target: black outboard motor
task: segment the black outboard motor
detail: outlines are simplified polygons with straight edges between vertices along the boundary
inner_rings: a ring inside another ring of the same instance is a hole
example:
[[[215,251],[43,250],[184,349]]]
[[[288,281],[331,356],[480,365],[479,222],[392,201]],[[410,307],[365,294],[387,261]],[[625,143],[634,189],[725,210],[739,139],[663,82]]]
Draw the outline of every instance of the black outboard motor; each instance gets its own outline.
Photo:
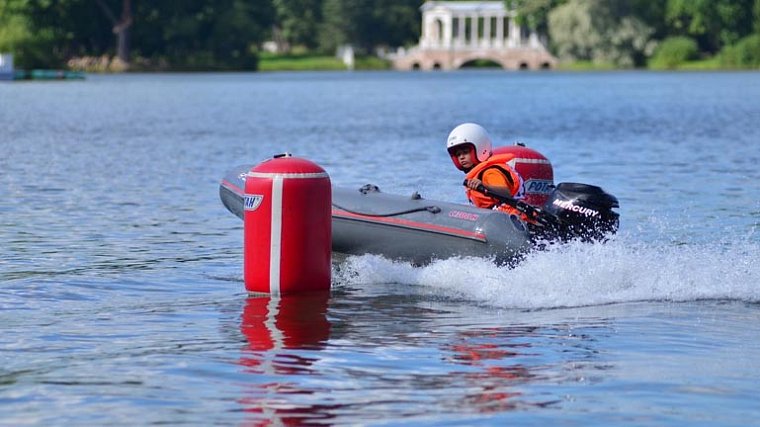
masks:
[[[575,183],[560,183],[552,192],[542,210],[545,214],[549,214],[557,220],[553,231],[559,239],[567,240],[575,238],[579,238],[584,241],[602,240],[608,234],[613,234],[617,231],[619,224],[619,214],[611,209],[620,207],[617,198],[607,193],[601,188],[597,186]]]

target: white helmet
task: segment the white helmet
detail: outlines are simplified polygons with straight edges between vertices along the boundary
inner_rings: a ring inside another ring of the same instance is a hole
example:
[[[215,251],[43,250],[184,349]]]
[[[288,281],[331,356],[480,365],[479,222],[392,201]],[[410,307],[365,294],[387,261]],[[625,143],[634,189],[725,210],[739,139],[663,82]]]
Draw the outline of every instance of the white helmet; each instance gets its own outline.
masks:
[[[473,123],[463,123],[454,128],[450,133],[447,140],[447,150],[451,156],[454,163],[459,169],[463,169],[452,153],[452,149],[458,146],[469,144],[473,149],[478,162],[483,162],[491,156],[492,152],[492,141],[487,131],[480,125]]]

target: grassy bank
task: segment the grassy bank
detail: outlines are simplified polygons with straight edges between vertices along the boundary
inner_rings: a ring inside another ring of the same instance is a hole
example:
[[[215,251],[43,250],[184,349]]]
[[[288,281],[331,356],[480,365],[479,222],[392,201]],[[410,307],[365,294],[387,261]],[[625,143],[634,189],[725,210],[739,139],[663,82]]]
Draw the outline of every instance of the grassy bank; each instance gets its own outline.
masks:
[[[257,72],[295,71],[344,71],[348,68],[343,62],[334,56],[305,53],[278,55],[267,53],[260,53]],[[91,73],[117,73],[126,71],[125,65],[118,60],[106,56],[98,58],[90,57],[75,58],[69,61],[67,69]],[[729,67],[716,56],[711,58],[687,61],[666,67],[648,66],[639,69],[680,71],[727,71],[740,69],[747,70],[747,67]],[[139,58],[130,64],[129,71],[141,72],[194,71],[232,71],[237,70],[220,67],[199,66],[193,68],[185,67],[172,67],[165,61],[156,61],[152,62]],[[556,69],[560,71],[588,72],[626,70],[609,62],[602,63],[591,61],[564,61],[559,63]],[[391,62],[374,56],[356,56],[354,66],[354,70],[392,70]],[[465,68],[488,69],[499,69],[499,64],[486,60],[477,60],[467,63]],[[238,71],[252,71],[251,67]]]
[[[717,57],[707,59],[688,61],[669,67],[661,67],[653,66],[638,68],[638,69],[658,71],[723,71],[746,70],[749,68],[733,67],[729,67],[723,64]],[[626,68],[618,67],[611,63],[597,63],[589,61],[577,61],[573,62],[562,62],[558,65],[557,70],[564,71],[605,71],[626,70]]]
[[[722,64],[718,57],[708,58],[710,59],[687,61],[668,69],[670,70],[683,71],[707,71],[734,70],[737,68],[727,67]],[[663,70],[663,68],[659,68],[649,67],[652,69]]]
[[[558,70],[563,71],[607,71],[619,69],[612,63],[601,63],[589,61],[574,61],[572,62],[560,62],[557,67]]]
[[[347,69],[346,65],[340,60],[334,56],[310,54],[298,54],[278,55],[267,53],[262,53],[259,58],[258,71],[320,71],[343,70]],[[373,56],[357,56],[355,59],[354,69],[359,70],[383,70],[391,68],[390,62]]]

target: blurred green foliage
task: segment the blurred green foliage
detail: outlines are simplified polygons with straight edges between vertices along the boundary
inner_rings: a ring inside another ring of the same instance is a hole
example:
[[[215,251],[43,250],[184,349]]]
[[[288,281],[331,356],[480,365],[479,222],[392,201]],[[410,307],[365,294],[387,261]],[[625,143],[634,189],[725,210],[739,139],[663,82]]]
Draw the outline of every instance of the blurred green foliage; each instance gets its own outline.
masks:
[[[654,48],[653,35],[655,30],[633,14],[629,13],[629,9],[620,7],[622,2],[617,3],[607,0],[571,0],[551,10],[548,16],[551,45],[561,60],[583,60],[601,64],[611,63],[619,67],[632,67],[642,65]]]
[[[760,68],[760,34],[754,34],[739,40],[736,44],[725,47],[721,52],[719,58],[722,65],[729,68]]]
[[[697,44],[694,39],[684,36],[676,36],[665,39],[657,48],[649,62],[649,67],[655,69],[674,69],[678,68],[687,62],[697,59],[699,54]]]
[[[300,53],[329,59],[342,45],[351,44],[359,58],[369,58],[379,49],[416,45],[419,38],[422,0],[58,0],[0,0],[0,51],[13,53],[18,68],[55,68],[69,66],[81,69],[120,71],[125,65],[138,70],[253,70],[258,68],[264,47],[280,54]],[[689,58],[721,58],[715,61],[701,63],[729,67],[758,67],[756,48],[760,25],[760,0],[504,0],[517,9],[519,23],[544,35],[551,51],[565,61],[602,67],[666,66],[679,58],[685,46],[672,38],[687,37],[696,44],[697,56],[689,54]],[[375,61],[365,67],[386,67],[386,61]],[[305,67],[313,60],[289,58]]]

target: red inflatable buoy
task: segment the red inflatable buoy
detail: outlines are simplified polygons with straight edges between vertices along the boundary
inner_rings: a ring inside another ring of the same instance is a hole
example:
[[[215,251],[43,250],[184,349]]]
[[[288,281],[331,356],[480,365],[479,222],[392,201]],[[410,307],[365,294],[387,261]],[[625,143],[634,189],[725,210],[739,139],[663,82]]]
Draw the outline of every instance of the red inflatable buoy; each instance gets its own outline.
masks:
[[[525,193],[523,201],[535,207],[542,207],[546,202],[553,188],[554,183],[553,178],[553,169],[550,161],[542,154],[537,151],[520,144],[511,146],[499,147],[493,148],[493,154],[510,154],[514,158],[507,163],[520,174],[524,181],[524,189]]]
[[[319,166],[308,160],[283,154],[263,162],[248,171],[245,183],[244,212],[244,280],[248,293],[277,295],[307,291],[329,290],[331,278],[331,184],[328,174]]]

